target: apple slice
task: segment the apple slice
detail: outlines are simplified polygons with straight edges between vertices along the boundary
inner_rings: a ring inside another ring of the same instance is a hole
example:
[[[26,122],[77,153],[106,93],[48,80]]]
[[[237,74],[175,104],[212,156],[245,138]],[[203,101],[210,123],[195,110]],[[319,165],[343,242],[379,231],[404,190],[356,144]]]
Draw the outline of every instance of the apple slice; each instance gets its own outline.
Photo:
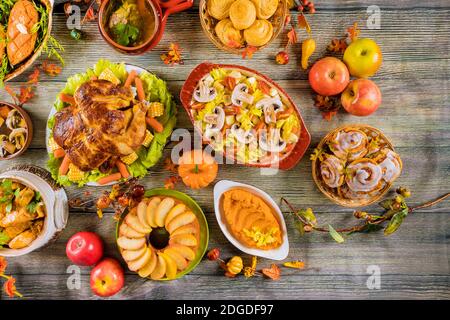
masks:
[[[182,234],[194,234],[198,233],[198,225],[197,227],[194,223],[190,223],[190,224],[185,225],[174,230],[171,236],[174,236]]]
[[[197,246],[197,241],[196,237],[190,234],[182,234],[170,238],[169,244],[170,243],[175,243],[183,245],[192,247]]]
[[[148,223],[146,217],[146,213],[147,205],[145,201],[142,201],[138,204],[137,209],[137,216],[140,223],[146,228],[150,229],[152,228]]]
[[[186,259],[190,261],[195,259],[196,254],[195,253],[192,249],[186,246],[181,245],[177,244],[172,244],[167,248],[175,251],[178,253]]]
[[[186,212],[181,214],[174,218],[166,227],[167,231],[171,234],[177,229],[196,220],[196,215],[189,211]]]
[[[131,261],[135,260],[141,257],[145,252],[147,248],[147,247],[145,244],[143,247],[137,250],[125,250],[121,253],[124,260],[128,262]]]
[[[152,197],[150,201],[147,206],[146,213],[146,219],[149,225],[153,228],[157,228],[158,226],[155,221],[155,216],[156,210],[159,205],[161,201],[162,200],[158,197]]]
[[[165,223],[166,228],[168,224],[177,216],[181,214],[186,211],[186,207],[184,204],[180,203],[180,204],[175,205],[169,212],[166,217],[165,222]]]
[[[146,243],[146,241],[145,237],[139,238],[130,238],[122,236],[117,239],[117,243],[119,247],[125,250],[136,250],[141,249]]]
[[[147,247],[147,248],[145,252],[142,256],[135,260],[128,262],[128,268],[132,271],[136,271],[142,268],[150,261],[152,252],[150,248]]]
[[[166,248],[168,249],[164,250],[164,253],[174,260],[177,266],[177,270],[178,269],[181,271],[185,269],[188,265],[188,263],[184,257],[178,252],[175,249],[171,248]]]
[[[145,234],[138,232],[129,226],[124,222],[120,225],[119,230],[119,236],[124,236],[128,238],[140,238],[145,237]]]
[[[175,261],[168,255],[162,252],[159,252],[158,254],[163,257],[166,263],[166,275],[168,279],[173,279],[176,277],[177,271],[177,265]]]
[[[139,276],[143,278],[147,278],[155,269],[157,262],[158,259],[156,254],[152,249],[151,252],[151,258],[149,262],[143,267],[138,271]]]
[[[155,268],[151,274],[151,279],[156,280],[163,278],[166,273],[166,262],[164,258],[159,255],[157,257],[157,263]]]
[[[146,227],[142,224],[141,223],[138,218],[137,215],[129,214],[125,217],[124,221],[127,223],[128,227],[129,226],[138,232],[141,233],[147,234],[151,232],[151,228],[147,227]]]
[[[167,197],[162,200],[157,209],[155,215],[155,219],[154,219],[156,223],[159,227],[164,227],[165,218],[174,205],[175,203],[174,199]]]

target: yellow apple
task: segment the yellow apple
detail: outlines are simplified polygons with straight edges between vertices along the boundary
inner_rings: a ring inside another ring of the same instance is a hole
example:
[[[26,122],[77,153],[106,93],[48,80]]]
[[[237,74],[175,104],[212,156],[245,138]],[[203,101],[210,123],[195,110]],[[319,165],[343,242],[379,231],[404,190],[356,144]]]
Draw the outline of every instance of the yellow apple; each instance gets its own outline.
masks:
[[[347,48],[344,53],[343,59],[347,66],[351,75],[355,77],[362,78],[367,78],[373,76],[377,72],[380,67],[382,63],[382,53],[380,48],[374,40],[366,38],[363,38],[353,41]]]

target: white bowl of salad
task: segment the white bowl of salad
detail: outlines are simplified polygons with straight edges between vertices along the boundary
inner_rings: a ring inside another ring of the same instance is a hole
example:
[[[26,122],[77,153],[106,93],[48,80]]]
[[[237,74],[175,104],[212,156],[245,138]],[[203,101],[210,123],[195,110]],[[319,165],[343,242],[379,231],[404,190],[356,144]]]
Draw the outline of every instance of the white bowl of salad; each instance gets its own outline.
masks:
[[[204,143],[211,145],[213,149],[240,164],[257,167],[276,167],[280,169],[287,170],[295,166],[302,157],[307,149],[311,139],[298,109],[292,100],[283,89],[270,79],[254,70],[242,66],[202,63],[194,69],[184,84],[180,95],[182,103],[196,129],[202,136]]]

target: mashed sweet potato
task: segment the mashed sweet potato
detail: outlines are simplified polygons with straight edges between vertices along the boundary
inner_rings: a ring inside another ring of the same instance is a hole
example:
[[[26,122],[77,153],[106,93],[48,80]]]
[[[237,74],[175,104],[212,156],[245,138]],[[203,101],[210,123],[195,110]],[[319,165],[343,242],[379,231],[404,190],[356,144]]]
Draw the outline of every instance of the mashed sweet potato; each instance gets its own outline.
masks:
[[[235,188],[224,193],[222,197],[222,217],[226,224],[228,229],[233,236],[244,245],[248,247],[266,250],[277,248],[282,244],[282,233],[279,222],[273,209],[260,197],[251,192],[241,188]]]

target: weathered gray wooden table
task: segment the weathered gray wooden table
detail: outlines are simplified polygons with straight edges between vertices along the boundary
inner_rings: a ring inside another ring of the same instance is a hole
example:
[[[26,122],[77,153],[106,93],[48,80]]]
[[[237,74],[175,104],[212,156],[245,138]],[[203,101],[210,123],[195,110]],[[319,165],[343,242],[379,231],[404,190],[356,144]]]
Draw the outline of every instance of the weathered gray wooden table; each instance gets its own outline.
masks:
[[[261,71],[281,84],[299,106],[312,136],[312,143],[308,155],[324,134],[341,124],[363,122],[382,129],[392,139],[404,162],[404,171],[396,184],[412,187],[413,193],[412,202],[417,203],[432,199],[450,189],[450,104],[449,100],[450,26],[450,4],[447,0],[425,1],[344,1],[316,0],[317,13],[309,19],[318,45],[313,59],[319,57],[331,39],[342,35],[346,27],[357,21],[363,26],[362,36],[374,38],[382,47],[384,60],[381,70],[374,79],[382,90],[383,104],[375,114],[366,118],[357,118],[340,112],[331,122],[325,122],[313,105],[306,72],[299,70],[299,46],[291,52],[292,62],[284,67],[276,65],[273,58],[283,44],[281,40],[248,60],[219,51],[205,38],[200,26],[197,3],[193,9],[170,18],[164,38],[154,51],[138,57],[120,55],[102,41],[94,22],[85,26],[86,39],[78,43],[70,38],[63,13],[55,13],[53,34],[67,48],[64,57],[67,63],[60,75],[55,78],[44,77],[37,88],[37,96],[25,106],[33,119],[35,134],[30,149],[17,160],[0,163],[1,171],[14,164],[34,164],[45,167],[47,159],[44,139],[47,115],[59,90],[70,75],[83,71],[101,58],[129,62],[148,68],[167,81],[174,95],[178,96],[181,87],[189,72],[198,64],[206,60],[225,63],[241,64]],[[401,299],[450,299],[449,250],[450,218],[450,200],[436,207],[419,212],[409,217],[397,233],[386,239],[381,233],[353,235],[343,244],[334,243],[327,235],[313,234],[300,238],[291,219],[287,219],[290,243],[290,260],[303,259],[308,269],[284,276],[276,282],[259,278],[227,279],[214,263],[204,261],[190,274],[179,280],[163,283],[144,280],[128,271],[126,278],[126,288],[113,298],[178,299],[312,299],[316,298]],[[107,255],[119,258],[114,242],[114,223],[111,212],[100,221],[93,210],[72,210],[67,227],[57,242],[46,248],[20,258],[10,259],[9,271],[16,275],[18,288],[28,299],[94,299],[89,286],[89,268],[82,268],[82,286],[80,290],[67,290],[67,267],[71,264],[65,255],[65,242],[75,232],[85,230],[97,231],[105,240]],[[298,207],[313,207],[321,221],[340,226],[354,222],[351,210],[334,205],[317,190],[311,177],[311,163],[306,156],[295,168],[272,177],[260,177],[258,169],[227,165],[221,165],[218,179],[229,179],[257,185],[271,194],[278,201],[283,195]],[[210,247],[220,247],[224,257],[240,253],[225,239],[215,220],[212,201],[212,187],[196,192],[178,185],[177,189],[193,196],[205,211],[211,231]],[[160,60],[159,55],[166,50],[171,42],[178,42],[183,49],[184,65],[167,68]],[[365,25],[367,5],[378,4],[381,10],[381,30],[366,30]],[[142,182],[148,188],[161,187],[167,174],[158,164]],[[379,266],[381,273],[381,290],[369,290],[366,285],[368,266]],[[69,197],[78,197],[90,190],[93,198],[100,193],[100,189],[88,188],[80,189],[68,188]],[[193,129],[180,107],[178,127]],[[26,79],[27,73],[10,84],[15,88],[20,87]],[[3,89],[0,93],[0,100],[9,100]],[[261,260],[259,266],[268,266],[270,261]]]

